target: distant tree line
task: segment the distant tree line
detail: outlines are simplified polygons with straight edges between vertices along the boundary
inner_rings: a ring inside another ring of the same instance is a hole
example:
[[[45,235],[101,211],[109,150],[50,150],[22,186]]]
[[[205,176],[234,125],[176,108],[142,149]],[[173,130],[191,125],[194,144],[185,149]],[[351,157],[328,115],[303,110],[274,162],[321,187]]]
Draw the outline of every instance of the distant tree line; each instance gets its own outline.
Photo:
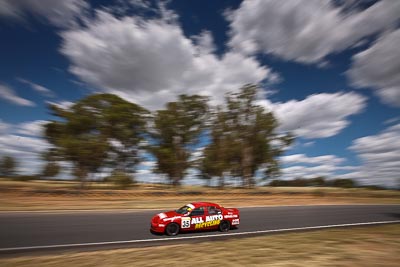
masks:
[[[351,188],[355,187],[359,187],[355,181],[351,179],[327,179],[324,177],[317,177],[313,178],[308,178],[310,179],[302,178],[298,178],[291,180],[281,180],[277,179],[273,180],[269,183],[270,186],[281,187],[312,187],[310,186],[322,187],[326,186],[330,187]]]
[[[20,181],[26,181],[40,179],[52,180],[52,178],[58,174],[61,168],[51,155],[54,153],[54,149],[50,149],[49,151],[43,154],[43,159],[49,161],[43,167],[40,173],[31,175],[18,175],[17,172],[18,162],[13,156],[6,156],[0,157],[0,178],[9,178]],[[312,178],[298,178],[291,180],[286,180],[274,179],[268,183],[269,186],[278,187],[327,187],[350,188],[364,188],[374,190],[386,190],[387,188],[377,185],[362,185],[357,183],[351,179],[329,179],[322,176]],[[113,183],[116,187],[122,189],[132,185],[132,177],[127,173],[120,171],[113,171],[112,175],[108,176],[101,180],[103,182]]]
[[[45,124],[45,137],[52,147],[43,157],[47,162],[42,174],[48,177],[55,175],[60,171],[58,162],[69,162],[73,167],[73,173],[83,187],[88,178],[105,169],[119,177],[126,175],[133,177],[141,155],[146,150],[156,161],[156,172],[165,175],[172,185],[179,186],[189,168],[198,168],[199,177],[205,179],[218,178],[222,187],[224,183],[224,176],[239,177],[242,181],[243,186],[250,187],[255,185],[254,176],[257,170],[262,170],[265,178],[278,177],[280,168],[278,158],[293,140],[291,134],[277,134],[278,122],[272,113],[255,104],[257,88],[255,85],[246,85],[237,93],[228,93],[224,105],[213,107],[209,105],[207,97],[196,95],[180,95],[176,101],[167,103],[165,108],[152,113],[138,105],[111,94],[101,94],[91,95],[78,101],[68,108],[62,108],[56,105],[50,105],[51,112],[57,119]],[[209,140],[200,158],[194,158],[193,153],[205,139]]]
[[[350,188],[363,188],[375,190],[385,190],[389,188],[377,185],[360,184],[352,179],[339,178],[335,179],[333,178],[329,179],[325,177],[320,176],[313,178],[297,178],[292,180],[288,180],[274,179],[268,183],[269,186],[278,187],[327,187]],[[397,188],[399,191],[400,187]]]

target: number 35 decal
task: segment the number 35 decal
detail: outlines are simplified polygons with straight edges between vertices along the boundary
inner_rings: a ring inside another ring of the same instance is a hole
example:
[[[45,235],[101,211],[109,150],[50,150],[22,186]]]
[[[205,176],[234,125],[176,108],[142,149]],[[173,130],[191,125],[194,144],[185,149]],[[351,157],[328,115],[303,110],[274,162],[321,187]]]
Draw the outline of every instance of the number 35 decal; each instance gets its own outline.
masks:
[[[181,220],[181,228],[190,228],[190,217],[183,217]]]

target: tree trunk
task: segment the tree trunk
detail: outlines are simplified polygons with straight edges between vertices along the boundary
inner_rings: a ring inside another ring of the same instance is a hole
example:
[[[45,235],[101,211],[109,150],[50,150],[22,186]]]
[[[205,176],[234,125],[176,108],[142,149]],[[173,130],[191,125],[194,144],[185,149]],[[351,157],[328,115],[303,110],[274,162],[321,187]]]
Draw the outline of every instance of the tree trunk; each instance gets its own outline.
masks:
[[[223,189],[225,184],[225,181],[223,173],[220,177],[219,175],[218,187],[221,189]]]
[[[86,168],[77,166],[79,167],[75,167],[74,174],[78,179],[80,182],[80,184],[79,189],[82,190],[86,188],[86,182],[88,173],[86,169]]]
[[[176,176],[172,177],[172,183],[173,187],[177,187],[180,186],[180,179],[181,181],[180,177]]]
[[[252,188],[252,160],[253,162],[252,155],[252,150],[253,150],[251,146],[247,146],[243,149],[242,162],[243,184],[244,187]]]

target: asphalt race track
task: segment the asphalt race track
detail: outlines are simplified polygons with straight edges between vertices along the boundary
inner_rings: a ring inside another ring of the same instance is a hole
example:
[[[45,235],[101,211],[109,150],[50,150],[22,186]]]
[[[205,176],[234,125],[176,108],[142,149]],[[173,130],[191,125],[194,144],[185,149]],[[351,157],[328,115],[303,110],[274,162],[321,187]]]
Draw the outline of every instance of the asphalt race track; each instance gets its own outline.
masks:
[[[319,206],[295,206],[273,207],[241,208],[241,223],[238,229],[229,231],[228,234],[217,232],[219,231],[181,234],[176,238],[154,235],[149,232],[150,221],[152,216],[160,211],[105,211],[99,212],[89,211],[47,213],[9,212],[0,213],[0,253],[21,252],[46,249],[93,248],[108,246],[118,247],[127,246],[159,245],[159,243],[200,241],[204,239],[211,240],[221,238],[236,238],[249,235],[266,234],[283,231],[300,230],[310,230],[328,227],[366,225],[373,223],[400,223],[400,205],[323,205]]]

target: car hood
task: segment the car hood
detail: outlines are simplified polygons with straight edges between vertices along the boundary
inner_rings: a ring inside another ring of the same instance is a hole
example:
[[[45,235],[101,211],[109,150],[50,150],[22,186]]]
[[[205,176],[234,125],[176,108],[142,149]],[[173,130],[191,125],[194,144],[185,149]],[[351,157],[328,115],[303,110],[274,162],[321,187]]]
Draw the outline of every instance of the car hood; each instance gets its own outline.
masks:
[[[158,219],[172,218],[177,217],[181,217],[182,215],[173,210],[171,211],[163,212],[156,215],[156,216],[160,218]]]

